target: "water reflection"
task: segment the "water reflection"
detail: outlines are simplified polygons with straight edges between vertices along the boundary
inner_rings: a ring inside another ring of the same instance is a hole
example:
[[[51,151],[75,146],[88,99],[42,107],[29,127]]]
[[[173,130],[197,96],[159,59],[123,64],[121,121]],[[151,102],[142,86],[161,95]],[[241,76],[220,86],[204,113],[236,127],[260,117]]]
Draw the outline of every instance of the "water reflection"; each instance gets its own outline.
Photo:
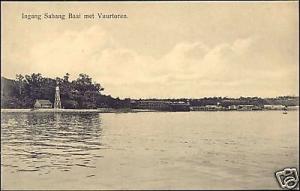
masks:
[[[89,168],[94,168],[95,160],[102,157],[99,150],[105,147],[101,143],[101,115],[90,113],[85,114],[53,113],[2,113],[1,120],[2,131],[1,132],[2,146],[1,150],[2,164],[3,167],[11,167],[13,173],[19,171],[35,171],[46,174],[51,172],[51,170],[70,171],[75,166],[79,166]]]

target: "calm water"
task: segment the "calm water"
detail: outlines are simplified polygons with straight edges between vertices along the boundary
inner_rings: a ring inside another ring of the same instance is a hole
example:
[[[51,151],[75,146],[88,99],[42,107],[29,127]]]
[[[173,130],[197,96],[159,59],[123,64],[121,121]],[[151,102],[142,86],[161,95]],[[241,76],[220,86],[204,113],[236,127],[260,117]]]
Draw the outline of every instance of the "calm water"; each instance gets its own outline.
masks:
[[[274,176],[275,171],[289,166],[298,168],[299,164],[298,155],[299,128],[298,111],[292,111],[285,115],[278,111],[258,112],[208,112],[166,113],[162,112],[148,113],[97,114],[47,113],[1,113],[1,154],[2,188],[7,189],[192,189],[249,188],[279,188]]]

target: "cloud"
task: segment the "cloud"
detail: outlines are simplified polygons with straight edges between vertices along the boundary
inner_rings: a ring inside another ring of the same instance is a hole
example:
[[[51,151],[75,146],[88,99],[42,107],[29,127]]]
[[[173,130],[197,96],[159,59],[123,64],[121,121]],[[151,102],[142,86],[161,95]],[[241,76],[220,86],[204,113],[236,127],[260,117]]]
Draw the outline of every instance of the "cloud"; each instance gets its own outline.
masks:
[[[136,51],[120,45],[113,37],[112,35],[99,26],[96,25],[79,31],[66,31],[59,35],[54,39],[50,38],[34,44],[30,52],[28,58],[32,72],[38,72],[51,77],[62,76],[68,72],[75,78],[79,73],[87,73],[96,81],[101,83],[106,90],[105,93],[121,97],[186,97],[217,96],[266,95],[279,93],[283,91],[292,92],[295,88],[295,84],[290,80],[295,74],[295,68],[289,68],[283,69],[281,63],[275,61],[271,68],[269,63],[266,64],[266,57],[255,50],[255,47],[259,45],[259,37],[249,37],[241,39],[237,39],[230,43],[221,43],[211,47],[201,42],[179,42],[170,50],[164,55],[158,58],[150,56],[138,54]],[[281,80],[285,78],[287,81],[284,85]],[[270,87],[274,89],[271,91],[265,89]]]

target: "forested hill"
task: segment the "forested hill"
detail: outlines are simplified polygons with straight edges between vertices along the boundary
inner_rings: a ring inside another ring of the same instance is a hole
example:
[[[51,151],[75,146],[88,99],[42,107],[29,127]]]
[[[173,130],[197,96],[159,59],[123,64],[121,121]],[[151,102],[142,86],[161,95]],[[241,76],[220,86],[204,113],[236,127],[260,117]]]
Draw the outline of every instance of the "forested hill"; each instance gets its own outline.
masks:
[[[61,100],[63,108],[81,108],[88,109],[100,107],[108,107],[117,108],[126,107],[126,103],[128,106],[128,100],[120,100],[119,98],[115,98],[106,95],[102,95],[100,92],[104,90],[102,86],[98,83],[93,82],[89,76],[85,74],[80,74],[76,80],[70,81],[68,72],[63,78],[59,78],[53,79],[44,77],[40,74],[34,74],[24,76],[20,75],[16,75],[16,80],[6,79],[8,78],[1,77],[1,108],[32,108],[34,103],[36,99],[45,99],[49,100],[54,104],[56,81],[60,82],[59,83]]]

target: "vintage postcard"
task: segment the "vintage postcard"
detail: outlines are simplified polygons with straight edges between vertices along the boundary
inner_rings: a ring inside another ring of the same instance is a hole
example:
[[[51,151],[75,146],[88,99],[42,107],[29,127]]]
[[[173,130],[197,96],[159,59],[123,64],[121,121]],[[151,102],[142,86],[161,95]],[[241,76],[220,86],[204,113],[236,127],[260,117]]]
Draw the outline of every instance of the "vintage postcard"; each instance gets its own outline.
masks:
[[[1,190],[143,190],[262,189],[299,189],[299,1],[242,1],[227,1],[223,2],[209,1],[149,1],[145,2],[129,1],[122,2],[100,1],[13,2],[1,1]]]

